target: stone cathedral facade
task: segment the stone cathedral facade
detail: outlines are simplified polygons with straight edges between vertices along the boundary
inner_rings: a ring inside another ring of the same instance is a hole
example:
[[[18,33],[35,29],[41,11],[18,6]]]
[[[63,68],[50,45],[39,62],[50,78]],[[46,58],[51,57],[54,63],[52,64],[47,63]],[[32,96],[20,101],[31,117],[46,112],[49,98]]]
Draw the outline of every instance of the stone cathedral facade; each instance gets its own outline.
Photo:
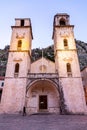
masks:
[[[6,72],[4,89],[3,90],[2,97],[0,105],[0,111],[3,113],[19,113],[23,111],[23,109],[24,105],[26,109],[26,113],[29,114],[41,112],[45,112],[63,114],[73,113],[76,114],[82,114],[82,113],[86,114],[87,110],[86,105],[84,93],[81,76],[77,53],[76,45],[74,39],[74,31],[73,33],[74,26],[70,24],[70,18],[68,14],[67,14],[61,13],[63,14],[57,14],[54,16],[53,29],[53,34],[52,38],[54,42],[54,47],[55,63],[43,57],[32,63],[31,62],[31,49],[33,36],[32,31],[31,20],[27,18],[23,19],[15,19],[15,26],[12,26],[12,34],[11,38],[9,54]]]

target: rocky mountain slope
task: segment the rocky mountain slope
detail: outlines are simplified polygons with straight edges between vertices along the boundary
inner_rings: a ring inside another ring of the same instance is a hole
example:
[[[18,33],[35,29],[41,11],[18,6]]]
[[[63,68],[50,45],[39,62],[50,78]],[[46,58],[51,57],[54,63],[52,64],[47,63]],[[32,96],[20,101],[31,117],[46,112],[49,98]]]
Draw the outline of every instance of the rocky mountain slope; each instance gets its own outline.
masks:
[[[42,57],[42,55],[47,58],[53,61],[54,61],[54,46],[52,45],[45,48],[41,49],[40,48],[32,49],[32,53],[31,60],[33,62],[41,57]],[[87,67],[87,43],[85,43],[79,40],[76,40],[76,44],[78,56],[80,65],[80,69],[83,69],[86,65]],[[6,67],[8,56],[9,49],[9,45],[6,45],[4,49],[0,49],[0,76],[4,76],[5,75]]]

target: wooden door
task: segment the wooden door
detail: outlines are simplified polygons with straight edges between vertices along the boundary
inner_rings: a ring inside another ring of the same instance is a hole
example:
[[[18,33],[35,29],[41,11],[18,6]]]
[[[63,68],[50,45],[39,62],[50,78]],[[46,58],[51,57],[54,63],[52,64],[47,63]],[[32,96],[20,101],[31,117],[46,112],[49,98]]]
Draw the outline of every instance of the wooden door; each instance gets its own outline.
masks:
[[[47,95],[43,95],[39,96],[39,108],[40,110],[47,109]]]

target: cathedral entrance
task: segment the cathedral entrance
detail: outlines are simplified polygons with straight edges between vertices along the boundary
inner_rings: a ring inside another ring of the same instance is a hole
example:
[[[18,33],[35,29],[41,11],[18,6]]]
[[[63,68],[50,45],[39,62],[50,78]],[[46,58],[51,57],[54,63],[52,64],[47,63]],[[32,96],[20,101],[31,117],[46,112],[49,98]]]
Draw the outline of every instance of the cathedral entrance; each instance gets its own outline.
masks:
[[[25,105],[26,103],[26,112],[30,114],[34,113],[43,112],[56,113],[60,113],[60,98],[58,90],[56,85],[50,80],[37,80],[36,82],[35,80],[27,90],[26,101]]]
[[[43,95],[39,96],[39,110],[46,110],[47,108],[47,95]]]

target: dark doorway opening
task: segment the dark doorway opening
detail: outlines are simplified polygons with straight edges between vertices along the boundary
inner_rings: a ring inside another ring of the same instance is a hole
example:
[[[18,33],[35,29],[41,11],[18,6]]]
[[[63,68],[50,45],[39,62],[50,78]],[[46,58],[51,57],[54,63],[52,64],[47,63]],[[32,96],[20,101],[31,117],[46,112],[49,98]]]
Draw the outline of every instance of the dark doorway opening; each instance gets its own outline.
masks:
[[[39,96],[39,109],[42,110],[47,109],[47,95],[43,95]]]

